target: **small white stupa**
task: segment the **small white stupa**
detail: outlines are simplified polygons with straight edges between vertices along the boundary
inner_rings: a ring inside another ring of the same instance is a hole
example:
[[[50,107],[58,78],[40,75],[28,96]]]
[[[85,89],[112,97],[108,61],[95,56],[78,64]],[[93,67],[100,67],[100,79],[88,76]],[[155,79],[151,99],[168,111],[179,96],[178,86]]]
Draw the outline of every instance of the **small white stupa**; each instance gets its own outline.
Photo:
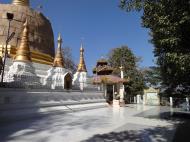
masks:
[[[86,86],[87,88],[87,71],[84,59],[84,50],[83,45],[81,42],[80,55],[80,60],[78,66],[77,72],[74,74],[73,82],[73,86],[74,86],[80,89],[81,90],[83,90]]]
[[[17,50],[16,54],[14,58],[13,65],[10,66],[9,69],[8,73],[5,76],[5,82],[11,82],[18,86],[19,85],[21,85],[23,87],[29,85],[34,85],[39,84],[40,80],[39,77],[37,77],[36,73],[31,61],[31,57],[29,45],[29,28],[27,20],[26,20],[24,24],[24,29],[22,33],[21,41],[20,45]]]
[[[72,85],[72,76],[70,71],[64,68],[64,62],[61,48],[62,44],[62,39],[60,34],[59,33],[58,40],[58,45],[56,54],[54,59],[53,66],[53,67],[48,70],[47,73],[47,77],[45,77],[43,85],[47,86],[48,88],[55,89],[71,89]]]

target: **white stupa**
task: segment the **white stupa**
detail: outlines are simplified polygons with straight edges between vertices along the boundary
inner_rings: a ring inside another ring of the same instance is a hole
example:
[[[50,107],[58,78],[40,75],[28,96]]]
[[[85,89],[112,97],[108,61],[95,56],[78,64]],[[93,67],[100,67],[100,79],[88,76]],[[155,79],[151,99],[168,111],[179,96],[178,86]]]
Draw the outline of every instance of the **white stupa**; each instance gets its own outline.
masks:
[[[84,59],[84,50],[83,45],[81,42],[80,55],[80,60],[78,66],[77,72],[74,74],[73,82],[73,86],[74,86],[80,89],[81,90],[83,90],[86,86],[87,88],[87,71]]]
[[[43,85],[47,86],[48,88],[55,89],[71,89],[72,83],[72,78],[71,71],[68,70],[64,68],[64,62],[62,53],[61,49],[62,43],[62,39],[60,34],[59,33],[58,40],[58,45],[57,50],[54,61],[52,69],[51,67],[47,72],[47,77],[45,77]]]

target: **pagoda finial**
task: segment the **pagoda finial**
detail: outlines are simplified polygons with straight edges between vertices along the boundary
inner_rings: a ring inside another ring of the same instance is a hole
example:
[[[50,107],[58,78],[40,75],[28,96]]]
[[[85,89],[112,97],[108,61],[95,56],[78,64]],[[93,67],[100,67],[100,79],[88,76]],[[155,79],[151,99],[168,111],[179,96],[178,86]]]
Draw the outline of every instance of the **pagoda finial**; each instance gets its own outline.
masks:
[[[26,20],[23,26],[24,26],[24,29],[22,33],[21,41],[20,45],[17,50],[14,60],[17,61],[31,61],[30,51],[29,44],[29,28],[27,18]]]
[[[81,52],[84,53],[83,42],[81,42],[80,52],[81,54]]]
[[[63,69],[64,65],[64,62],[61,48],[62,44],[62,40],[61,35],[59,32],[58,41],[57,39],[58,44],[57,51],[54,59],[53,66],[54,67],[62,67]]]
[[[77,71],[80,72],[87,72],[87,71],[84,59],[84,51],[83,44],[81,41],[80,55],[80,59]]]
[[[17,5],[26,6],[30,6],[30,0],[12,0],[12,4]]]

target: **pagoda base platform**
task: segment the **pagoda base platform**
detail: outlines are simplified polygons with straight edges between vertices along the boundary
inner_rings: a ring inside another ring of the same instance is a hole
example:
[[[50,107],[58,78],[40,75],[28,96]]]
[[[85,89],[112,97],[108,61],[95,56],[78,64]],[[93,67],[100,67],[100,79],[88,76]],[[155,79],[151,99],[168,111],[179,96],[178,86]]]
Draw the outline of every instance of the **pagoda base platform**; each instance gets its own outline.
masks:
[[[28,86],[39,85],[40,83],[40,77],[37,77],[36,73],[35,75],[35,70],[31,62],[25,62],[15,61],[10,67],[6,75],[5,74],[4,82],[10,83],[11,85],[16,87],[16,86],[20,87],[18,86]]]
[[[88,91],[83,92],[79,91],[68,91],[58,90],[54,91],[45,89],[30,89],[32,90],[20,89],[0,88],[1,95],[0,96],[0,122],[6,122],[24,119],[32,117],[41,116],[42,116],[53,113],[58,114],[68,112],[72,112],[89,109],[94,109],[107,106],[107,104],[104,98],[103,93],[104,92]]]

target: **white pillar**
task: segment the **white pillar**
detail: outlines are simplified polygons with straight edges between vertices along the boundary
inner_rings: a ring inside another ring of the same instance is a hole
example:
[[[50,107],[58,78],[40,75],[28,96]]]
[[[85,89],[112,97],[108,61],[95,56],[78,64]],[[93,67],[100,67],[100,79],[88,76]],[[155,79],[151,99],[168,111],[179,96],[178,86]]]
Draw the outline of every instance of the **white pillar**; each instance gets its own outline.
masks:
[[[98,85],[98,91],[101,91],[101,87],[102,86]]]
[[[126,103],[124,101],[124,87],[123,83],[120,83],[120,84],[119,88],[120,86],[119,90],[120,100],[121,105],[122,104]]]
[[[125,104],[124,99],[125,88],[122,82],[121,84],[120,82],[119,86],[119,90],[120,100],[120,104],[123,105]],[[123,68],[122,66],[120,67],[121,71],[121,79],[124,79],[124,75]]]
[[[136,101],[136,97],[134,95],[134,103],[138,102]]]
[[[115,86],[113,84],[112,88],[113,86],[113,92],[112,90],[113,96],[113,100],[116,98],[115,93]]]
[[[186,97],[186,103],[187,111],[189,111],[189,98]]]
[[[141,96],[139,95],[137,95],[137,104],[140,104],[141,102]]]
[[[174,98],[170,97],[170,106],[173,106],[173,99]]]
[[[124,78],[124,74],[122,69],[121,71],[121,76],[122,80]]]
[[[147,99],[146,101],[146,96],[148,94],[143,95],[143,105],[146,105]]]
[[[105,83],[104,88],[105,95],[107,98],[107,85]]]
[[[83,91],[84,89],[84,82],[80,82],[80,90]]]

